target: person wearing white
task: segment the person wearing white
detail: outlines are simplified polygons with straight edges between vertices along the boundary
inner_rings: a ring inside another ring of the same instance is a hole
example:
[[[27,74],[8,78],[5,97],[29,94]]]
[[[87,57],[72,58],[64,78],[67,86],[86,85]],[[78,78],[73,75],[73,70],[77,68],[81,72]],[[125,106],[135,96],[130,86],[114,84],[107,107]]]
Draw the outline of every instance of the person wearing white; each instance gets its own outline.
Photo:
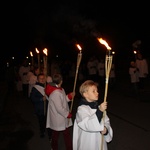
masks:
[[[108,117],[106,112],[107,106],[107,102],[104,102],[100,104],[98,104],[98,92],[97,83],[91,80],[86,80],[80,87],[80,93],[82,96],[81,102],[79,104],[76,115],[73,128],[73,150],[101,150],[101,146],[104,150],[108,150],[107,143],[111,141],[113,136],[113,131],[111,127],[109,118]],[[105,112],[105,115],[102,114]]]
[[[22,66],[20,66],[19,71],[19,75],[22,82],[23,95],[26,97],[28,97],[28,88],[29,82],[28,84],[28,79],[27,75],[30,70],[30,66],[28,65],[28,61],[26,60],[24,60]]]
[[[110,87],[113,88],[115,84],[116,80],[115,82],[116,78],[115,70],[115,66],[114,62],[112,62],[111,69],[110,69],[109,82]]]
[[[99,83],[102,84],[103,87],[105,80],[105,66],[104,59],[101,59],[98,64],[97,67],[99,80]]]
[[[145,58],[144,59],[141,53],[137,53],[136,66],[138,68],[139,74],[139,88],[143,89],[145,85],[144,86],[145,82],[146,77],[147,79],[148,71],[148,64]]]
[[[97,74],[97,70],[98,60],[95,56],[92,56],[87,63],[88,75],[88,79],[90,79],[96,81],[97,81],[97,76],[98,78]]]
[[[131,60],[129,69],[130,79],[131,83],[135,83],[139,82],[139,73],[137,67],[136,69],[136,65],[134,61],[132,61]]]
[[[129,72],[130,78],[131,88],[131,92],[132,94],[136,94],[137,95],[138,94],[138,90],[139,76],[139,72],[137,68],[136,69],[136,65],[134,61],[131,61],[130,63]]]
[[[29,85],[28,92],[28,96],[30,99],[30,94],[33,87],[36,83],[37,81],[37,77],[40,72],[40,69],[38,67],[34,67],[33,73],[29,76]]]
[[[63,133],[63,135],[66,147],[66,150],[72,150],[72,141],[69,129],[70,126],[72,126],[72,118],[71,120],[72,115],[69,110],[69,107],[68,102],[73,99],[71,98],[75,95],[72,92],[67,95],[66,95],[65,91],[61,86],[63,81],[62,76],[63,75],[58,74],[54,74],[52,78],[52,83],[46,85],[45,92],[48,97],[49,97],[48,102],[47,119],[46,124],[46,128],[49,128],[53,130],[52,133],[52,148],[55,150],[59,149],[58,148],[58,144],[59,134],[62,133]]]

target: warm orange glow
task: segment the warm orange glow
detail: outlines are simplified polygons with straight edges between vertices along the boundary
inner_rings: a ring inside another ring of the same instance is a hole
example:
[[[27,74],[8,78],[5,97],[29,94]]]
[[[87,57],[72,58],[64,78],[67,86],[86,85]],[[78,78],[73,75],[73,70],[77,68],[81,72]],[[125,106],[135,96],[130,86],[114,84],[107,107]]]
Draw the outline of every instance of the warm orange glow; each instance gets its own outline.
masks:
[[[106,41],[101,38],[98,38],[98,40],[101,44],[105,45],[108,50],[111,50],[111,48]]]
[[[35,49],[38,54],[39,52],[39,51],[36,47]]]
[[[77,48],[81,51],[82,49],[80,45],[78,44],[76,44]]]
[[[47,56],[48,55],[48,51],[47,48],[44,48],[43,53]]]
[[[33,53],[31,51],[30,53],[31,57],[33,57]]]

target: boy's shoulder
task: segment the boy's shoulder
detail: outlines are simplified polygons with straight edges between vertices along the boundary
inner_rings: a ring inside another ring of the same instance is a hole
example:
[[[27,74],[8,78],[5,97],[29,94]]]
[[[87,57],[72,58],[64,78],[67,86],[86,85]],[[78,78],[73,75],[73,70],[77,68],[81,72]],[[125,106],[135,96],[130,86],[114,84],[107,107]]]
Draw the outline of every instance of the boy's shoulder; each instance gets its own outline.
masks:
[[[50,83],[46,85],[45,92],[48,97],[53,91],[58,90],[62,90],[62,88],[56,87],[56,84],[54,83]]]

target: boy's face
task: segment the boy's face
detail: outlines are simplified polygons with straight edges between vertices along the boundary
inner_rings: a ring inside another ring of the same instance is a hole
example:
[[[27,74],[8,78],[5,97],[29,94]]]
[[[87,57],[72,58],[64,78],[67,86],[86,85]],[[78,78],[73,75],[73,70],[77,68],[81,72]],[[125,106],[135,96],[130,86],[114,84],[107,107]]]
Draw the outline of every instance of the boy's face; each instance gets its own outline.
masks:
[[[97,87],[93,85],[94,86],[89,87],[87,91],[83,93],[83,95],[88,102],[92,102],[98,100],[98,95],[99,95]]]
[[[40,72],[39,67],[36,71],[35,69],[35,73],[37,76]]]
[[[38,77],[38,82],[44,84],[45,84],[45,76],[41,75]]]

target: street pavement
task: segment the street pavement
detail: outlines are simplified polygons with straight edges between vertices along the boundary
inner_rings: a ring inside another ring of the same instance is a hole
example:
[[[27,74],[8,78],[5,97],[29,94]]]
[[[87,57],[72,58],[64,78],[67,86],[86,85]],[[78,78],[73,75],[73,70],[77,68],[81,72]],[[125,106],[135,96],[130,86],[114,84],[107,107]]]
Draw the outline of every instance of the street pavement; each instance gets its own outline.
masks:
[[[110,122],[113,129],[114,134],[113,139],[108,145],[108,150],[150,150],[150,97],[150,78],[148,77],[145,87],[145,89],[139,91],[138,96],[134,96],[131,92],[129,83],[129,79],[125,76],[120,75],[116,78],[116,82],[114,88],[108,88],[108,92],[107,97],[108,104],[107,113],[110,119]],[[3,109],[0,114],[0,150],[50,150],[51,148],[50,142],[49,142],[47,134],[44,138],[40,138],[38,121],[35,115],[33,110],[33,106],[30,100],[23,97],[22,92],[15,91],[12,93],[6,94],[3,105]],[[73,121],[75,114],[76,110],[79,97],[80,97],[77,91],[73,104],[73,111],[72,109],[73,117]],[[61,134],[59,141],[59,150],[65,150],[65,147],[62,135]],[[63,85],[68,93],[73,87],[73,80],[67,83],[69,84]],[[103,98],[104,92],[104,88],[100,88],[100,93],[99,91],[100,98]],[[78,83],[76,89],[78,91]],[[72,127],[70,131],[72,135]]]

